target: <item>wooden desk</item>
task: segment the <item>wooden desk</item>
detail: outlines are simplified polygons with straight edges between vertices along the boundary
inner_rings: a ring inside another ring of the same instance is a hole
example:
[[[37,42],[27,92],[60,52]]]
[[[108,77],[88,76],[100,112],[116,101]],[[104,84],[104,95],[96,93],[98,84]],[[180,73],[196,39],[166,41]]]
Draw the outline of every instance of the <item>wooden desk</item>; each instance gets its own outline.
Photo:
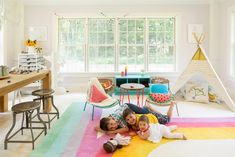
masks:
[[[41,88],[51,88],[51,72],[48,70],[43,70],[38,72],[34,72],[29,74],[20,75],[10,74],[10,78],[6,79],[0,80],[0,112],[4,112],[8,111],[8,93],[9,93],[25,86],[36,81],[41,80],[43,81],[43,87]],[[51,105],[49,102],[47,110],[45,111],[50,111],[51,109]]]

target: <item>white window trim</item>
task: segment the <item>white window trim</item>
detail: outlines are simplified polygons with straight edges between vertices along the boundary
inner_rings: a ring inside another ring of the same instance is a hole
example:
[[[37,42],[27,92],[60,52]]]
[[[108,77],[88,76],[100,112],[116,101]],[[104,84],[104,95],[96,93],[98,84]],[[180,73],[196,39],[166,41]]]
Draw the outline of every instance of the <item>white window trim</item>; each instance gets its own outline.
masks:
[[[126,46],[128,49],[128,47],[132,46],[135,47],[139,46],[143,46],[143,47],[146,52],[146,53],[144,53],[144,60],[146,56],[147,52],[147,49],[145,48],[146,46],[146,42],[144,42],[147,40],[145,32],[147,31],[145,31],[146,29],[146,19],[148,18],[138,17],[139,18],[135,17],[129,17],[121,18],[123,17],[119,17],[115,19],[117,19],[117,21],[119,20],[128,19],[126,20],[130,19],[135,20],[143,19],[144,21],[144,29],[143,34],[144,32],[144,38],[145,40],[144,39],[143,44],[129,44],[128,42],[125,44],[120,44],[118,38],[119,40],[119,36],[118,35],[117,42],[117,46],[118,48],[122,46]],[[118,65],[119,64],[116,64],[117,71],[122,71]],[[144,61],[144,66],[143,64],[145,71],[147,71],[145,65],[146,64],[148,64],[145,61],[145,60]],[[117,29],[117,33],[120,34],[120,32],[123,32],[119,30],[119,26]],[[117,51],[116,54],[118,54],[118,57],[120,57],[119,54],[119,51]],[[127,34],[128,36],[129,32],[129,31],[125,31]],[[131,73],[138,73],[136,72],[128,72]],[[129,50],[127,49],[127,53],[129,53]],[[120,62],[116,62],[118,63]]]
[[[175,71],[169,72],[163,73],[165,72],[149,72],[149,74],[165,74],[167,73],[171,75],[177,75],[179,72],[179,66],[178,62],[179,58],[178,55],[179,49],[177,46],[179,42],[178,32],[180,27],[179,25],[181,22],[181,17],[179,13],[132,13],[131,16],[126,17],[122,17],[124,13],[108,13],[111,15],[106,17],[107,18],[115,18],[115,23],[117,24],[116,20],[118,20],[118,18],[128,18],[126,19],[133,18],[145,18],[143,19],[152,18],[161,18],[174,17],[175,19],[175,58],[175,62],[174,67],[175,65]],[[57,54],[58,50],[58,19],[59,19],[58,15],[53,15],[53,25],[52,39],[55,39],[53,43],[52,44],[52,51],[53,57],[52,55],[53,60],[52,69],[52,73],[54,70],[54,74],[59,72],[55,69],[55,61],[58,56]],[[88,19],[91,18],[105,18],[103,15],[95,13],[73,13],[75,14],[67,13],[63,13],[59,16],[66,18],[86,18],[86,23],[88,23]],[[88,56],[90,55],[86,52],[85,55],[85,72],[69,73],[63,73],[63,75],[70,76],[74,76],[92,74],[90,75],[96,74],[101,72],[93,73],[95,72],[88,72],[89,66]],[[116,40],[115,47],[115,59],[114,63],[115,65],[114,72],[102,72],[102,74],[119,74],[117,65],[119,56],[118,55],[118,38],[119,36],[115,34],[115,37],[116,37],[115,42]],[[145,63],[144,67],[147,72],[148,70],[148,58],[147,56],[148,52],[147,43],[144,43],[144,47],[147,53],[145,53]],[[85,43],[85,51],[87,52],[88,47],[87,43],[86,45]],[[115,25],[115,29],[119,28]],[[145,29],[145,33],[147,33],[147,29]],[[147,23],[145,21],[145,28]],[[87,26],[85,32],[87,33]],[[134,74],[139,72],[133,72],[133,74]],[[147,42],[148,40],[149,39],[144,40]],[[115,30],[115,32],[116,34],[117,30]],[[86,39],[87,40],[88,40],[87,36]]]

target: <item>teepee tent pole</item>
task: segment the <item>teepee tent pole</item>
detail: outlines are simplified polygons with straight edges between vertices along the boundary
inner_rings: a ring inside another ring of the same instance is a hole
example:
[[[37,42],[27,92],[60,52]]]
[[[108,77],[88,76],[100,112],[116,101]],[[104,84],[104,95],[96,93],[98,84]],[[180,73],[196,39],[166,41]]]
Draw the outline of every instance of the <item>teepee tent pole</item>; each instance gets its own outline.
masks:
[[[198,46],[200,42],[198,37],[197,36],[195,32],[192,33],[192,34],[194,37],[197,43]]]

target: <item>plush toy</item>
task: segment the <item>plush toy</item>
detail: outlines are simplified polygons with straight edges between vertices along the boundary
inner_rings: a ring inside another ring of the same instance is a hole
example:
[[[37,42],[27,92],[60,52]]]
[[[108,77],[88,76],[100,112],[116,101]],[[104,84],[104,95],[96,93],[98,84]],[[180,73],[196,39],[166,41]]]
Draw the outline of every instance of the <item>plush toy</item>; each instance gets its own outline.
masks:
[[[130,136],[126,136],[126,137],[119,134],[115,134],[117,135],[113,138],[112,138],[105,143],[103,145],[104,150],[108,153],[112,153],[113,152],[117,150],[115,149],[119,149],[123,147],[121,146],[128,145],[130,142],[131,137]]]

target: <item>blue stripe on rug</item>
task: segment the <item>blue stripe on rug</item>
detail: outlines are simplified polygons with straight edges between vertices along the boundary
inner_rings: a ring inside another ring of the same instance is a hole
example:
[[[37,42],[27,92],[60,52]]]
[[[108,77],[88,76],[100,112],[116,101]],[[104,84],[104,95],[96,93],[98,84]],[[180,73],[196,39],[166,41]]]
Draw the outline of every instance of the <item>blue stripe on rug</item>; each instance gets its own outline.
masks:
[[[90,105],[89,106],[87,106],[86,113],[83,114],[80,121],[82,122],[82,125],[78,125],[74,128],[73,135],[70,137],[68,145],[64,148],[62,154],[61,152],[61,157],[74,157],[76,154],[77,149],[80,147],[80,144],[83,138],[86,133],[86,130],[90,121],[91,121],[91,111],[89,110],[93,107]],[[94,121],[95,122],[96,120],[98,109],[99,108],[95,108]],[[94,125],[94,126],[98,124],[99,123],[95,123]],[[91,129],[93,130],[93,126]],[[88,107],[90,106],[90,108]]]
[[[84,103],[79,102],[81,103],[74,103],[70,105],[58,121],[52,127],[49,131],[47,135],[42,139],[42,141],[30,155],[30,157],[56,157],[60,156],[60,155],[63,150],[63,148],[67,145],[70,138],[73,134],[74,128],[75,127],[79,124],[82,116]]]

